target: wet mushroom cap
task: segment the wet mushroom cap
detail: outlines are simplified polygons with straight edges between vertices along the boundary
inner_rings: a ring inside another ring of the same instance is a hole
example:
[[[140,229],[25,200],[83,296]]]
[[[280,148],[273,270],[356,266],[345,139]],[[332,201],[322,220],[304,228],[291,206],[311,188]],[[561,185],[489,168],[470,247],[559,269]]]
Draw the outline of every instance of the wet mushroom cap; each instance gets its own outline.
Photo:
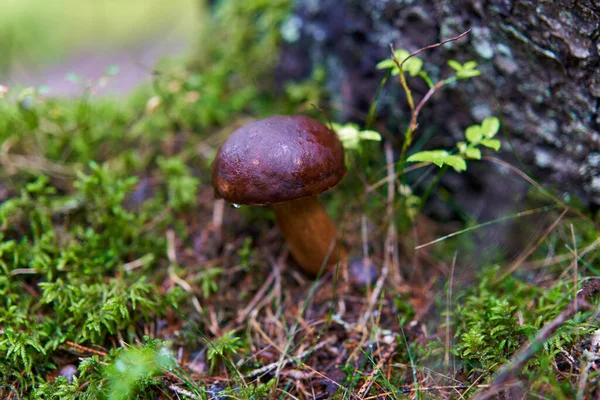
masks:
[[[335,132],[316,120],[305,116],[275,116],[247,124],[233,133],[219,149],[212,166],[212,182],[216,197],[222,198],[231,203],[242,204],[265,205],[279,203],[317,195],[337,185],[346,173],[343,147]]]

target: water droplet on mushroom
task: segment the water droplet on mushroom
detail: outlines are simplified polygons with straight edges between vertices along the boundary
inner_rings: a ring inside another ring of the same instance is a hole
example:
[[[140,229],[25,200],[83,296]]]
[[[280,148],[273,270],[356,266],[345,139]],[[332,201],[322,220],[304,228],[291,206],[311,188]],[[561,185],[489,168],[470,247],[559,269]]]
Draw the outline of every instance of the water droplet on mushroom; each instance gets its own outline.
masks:
[[[240,204],[232,203],[230,203],[230,206],[233,208],[238,209],[242,206]]]

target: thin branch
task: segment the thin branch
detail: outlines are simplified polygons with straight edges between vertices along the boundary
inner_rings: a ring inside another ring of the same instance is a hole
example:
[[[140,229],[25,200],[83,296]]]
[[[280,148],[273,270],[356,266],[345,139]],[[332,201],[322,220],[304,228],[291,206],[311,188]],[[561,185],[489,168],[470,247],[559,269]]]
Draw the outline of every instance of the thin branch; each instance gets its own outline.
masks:
[[[105,351],[98,350],[90,347],[87,347],[71,341],[66,339],[65,344],[65,345],[69,346],[83,353],[90,353],[98,355],[103,357],[107,357],[109,354]]]
[[[394,215],[394,208],[396,189],[394,180],[390,179],[388,182],[388,187],[386,211],[388,222],[389,223],[388,234],[386,238],[386,257],[390,257],[388,265],[392,268],[392,277],[394,285],[400,285],[403,281],[400,270],[399,271],[400,266],[398,245],[397,236],[397,230]],[[388,177],[395,176],[394,154],[391,142],[387,141],[384,146],[387,166],[387,171]]]
[[[179,395],[183,395],[189,398],[196,399],[199,397],[193,393],[174,384],[170,384],[168,388]]]
[[[402,65],[410,56],[406,59],[400,62],[396,56],[394,51],[393,44],[390,44],[390,49],[392,54],[392,58],[398,67],[400,71],[399,76],[401,84],[406,95],[409,106],[411,110],[411,115],[414,111],[414,101],[409,87],[408,86]]]
[[[239,324],[243,322],[247,318],[250,313],[262,299],[267,291],[271,288],[273,283],[275,280],[275,269],[269,275],[267,279],[261,287],[247,306],[240,312],[235,320],[235,324]]]
[[[389,343],[387,348],[382,354],[376,365],[374,366],[372,371],[363,384],[360,388],[356,395],[359,399],[363,399],[369,391],[373,384],[378,374],[383,368],[384,364],[386,364],[391,358],[396,348],[396,344],[395,340],[393,340]]]
[[[471,32],[471,29],[468,29],[468,30],[452,38],[444,40],[438,43],[427,46],[420,49],[410,54],[401,64],[401,66],[409,59],[427,50],[439,47],[447,43],[459,40],[460,39],[465,36]]]
[[[195,309],[199,314],[203,314],[203,310],[199,301],[199,300],[195,294],[193,289],[189,283],[177,275],[174,269],[177,264],[176,252],[175,245],[175,235],[174,230],[170,229],[166,232],[167,244],[167,253],[168,259],[170,264],[168,268],[168,273],[170,280],[177,284],[185,291],[191,295],[192,304]]]
[[[397,392],[386,392],[366,397],[361,400],[371,400],[380,399],[384,396],[392,396],[399,393],[404,394],[419,392],[440,391],[457,390],[461,389],[467,391],[473,387],[482,388],[486,388],[490,386],[485,384],[473,386],[471,385],[457,385],[441,386],[423,387],[413,388],[415,387],[401,389]]]
[[[303,364],[303,363],[300,359],[304,358],[315,351],[332,344],[335,340],[335,337],[331,337],[326,339],[305,351],[301,353],[294,356],[289,356],[260,368],[253,371],[243,376],[246,379],[257,377],[265,374],[277,369],[280,366],[284,366],[293,361]]]
[[[403,64],[411,58],[427,50],[435,48],[443,45],[449,42],[456,41],[468,34],[472,30],[470,29],[459,35],[449,39],[444,40],[438,43],[433,44],[422,48],[412,53],[406,58],[401,62],[398,59],[395,54],[393,44],[390,44],[390,50],[392,55],[392,59],[396,64],[400,71],[399,77],[400,77],[401,84],[407,96],[407,100],[412,114],[416,111],[414,103],[410,89],[408,87],[404,73]]]
[[[419,114],[421,110],[425,104],[437,90],[439,90],[446,82],[446,80],[442,80],[437,83],[431,88],[429,90],[416,107],[413,111],[411,117],[411,119],[408,130],[409,128],[413,133],[417,128],[417,119]]]

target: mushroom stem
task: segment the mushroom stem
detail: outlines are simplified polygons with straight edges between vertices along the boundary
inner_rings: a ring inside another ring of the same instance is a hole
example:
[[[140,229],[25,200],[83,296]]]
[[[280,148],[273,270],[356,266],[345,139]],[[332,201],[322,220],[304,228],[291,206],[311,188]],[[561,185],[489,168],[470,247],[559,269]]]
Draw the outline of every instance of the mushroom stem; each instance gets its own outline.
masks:
[[[346,254],[337,239],[335,226],[317,197],[313,196],[272,205],[276,215],[276,221],[284,235],[294,258],[307,274],[315,277],[320,270],[323,263],[327,258],[326,270],[345,258]]]

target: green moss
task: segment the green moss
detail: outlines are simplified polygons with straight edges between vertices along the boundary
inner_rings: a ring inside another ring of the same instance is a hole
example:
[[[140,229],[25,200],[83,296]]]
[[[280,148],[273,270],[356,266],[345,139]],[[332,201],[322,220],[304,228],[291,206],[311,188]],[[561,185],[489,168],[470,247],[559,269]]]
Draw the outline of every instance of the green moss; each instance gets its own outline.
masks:
[[[164,366],[148,369],[127,369],[122,377],[115,363],[135,364],[158,361],[155,345],[144,345],[141,350],[109,350],[118,342],[136,344],[150,326],[164,320],[174,310],[191,310],[190,298],[179,286],[169,284],[166,230],[175,226],[180,238],[187,239],[185,211],[195,208],[201,182],[206,181],[211,153],[198,153],[195,146],[218,126],[229,121],[244,110],[257,109],[263,98],[268,102],[272,95],[262,96],[255,84],[273,65],[274,57],[279,35],[278,29],[290,2],[252,2],[222,1],[209,23],[216,35],[232,44],[204,50],[202,67],[187,68],[163,62],[152,86],[139,89],[124,101],[96,98],[89,92],[77,99],[48,99],[35,88],[18,91],[12,88],[0,102],[0,158],[0,195],[8,197],[0,205],[0,353],[7,355],[0,366],[1,398],[10,394],[35,398],[105,398],[121,392],[123,399],[136,393],[152,398],[162,383],[154,377]],[[105,356],[86,357],[78,365],[79,373],[70,381],[62,376],[53,379],[73,344],[109,353]],[[219,267],[200,276],[205,298],[215,293]],[[236,29],[228,21],[233,17],[241,19]]]
[[[477,286],[458,293],[452,313],[453,325],[455,331],[453,352],[463,367],[463,371],[470,375],[478,376],[482,374],[488,378],[510,359],[519,348],[527,344],[542,327],[564,310],[572,299],[573,290],[569,282],[558,281],[550,288],[539,287],[511,276],[498,280],[499,272],[498,266],[483,271]],[[544,344],[542,349],[532,358],[521,372],[525,378],[541,388],[542,383],[538,379],[553,383],[555,394],[569,397],[574,394],[572,386],[560,386],[549,365],[555,364],[557,355],[569,353],[597,328],[590,312],[580,312],[572,319],[568,321]]]
[[[494,268],[480,280],[477,287],[459,295],[454,313],[454,317],[457,322],[455,334],[456,342],[453,352],[465,362],[465,370],[470,373],[476,372],[489,374],[494,372],[503,364],[507,362],[509,358],[529,336],[536,331],[532,323],[519,323],[518,315],[526,311],[527,302],[531,300],[534,293],[539,295],[539,291],[517,280],[510,278],[500,286],[491,284],[498,270]]]
[[[118,335],[128,342],[133,342],[139,336],[139,328],[150,321],[165,316],[168,308],[179,305],[184,298],[179,289],[160,289],[161,274],[151,274],[154,265],[165,259],[165,244],[159,227],[155,230],[143,229],[152,215],[145,212],[131,213],[122,206],[125,197],[135,183],[135,178],[118,179],[105,168],[91,163],[91,174],[80,174],[69,197],[78,203],[68,208],[62,205],[55,207],[56,201],[65,198],[48,184],[48,178],[42,176],[23,189],[20,196],[9,200],[0,205],[0,219],[5,228],[0,236],[0,267],[3,273],[0,282],[1,299],[0,318],[4,333],[0,339],[0,351],[8,356],[0,374],[6,382],[19,377],[19,389],[24,391],[36,385],[37,378],[44,376],[57,366],[52,358],[68,340],[83,345],[106,345],[109,337]],[[128,270],[126,263],[144,258],[147,262],[137,270]]]

